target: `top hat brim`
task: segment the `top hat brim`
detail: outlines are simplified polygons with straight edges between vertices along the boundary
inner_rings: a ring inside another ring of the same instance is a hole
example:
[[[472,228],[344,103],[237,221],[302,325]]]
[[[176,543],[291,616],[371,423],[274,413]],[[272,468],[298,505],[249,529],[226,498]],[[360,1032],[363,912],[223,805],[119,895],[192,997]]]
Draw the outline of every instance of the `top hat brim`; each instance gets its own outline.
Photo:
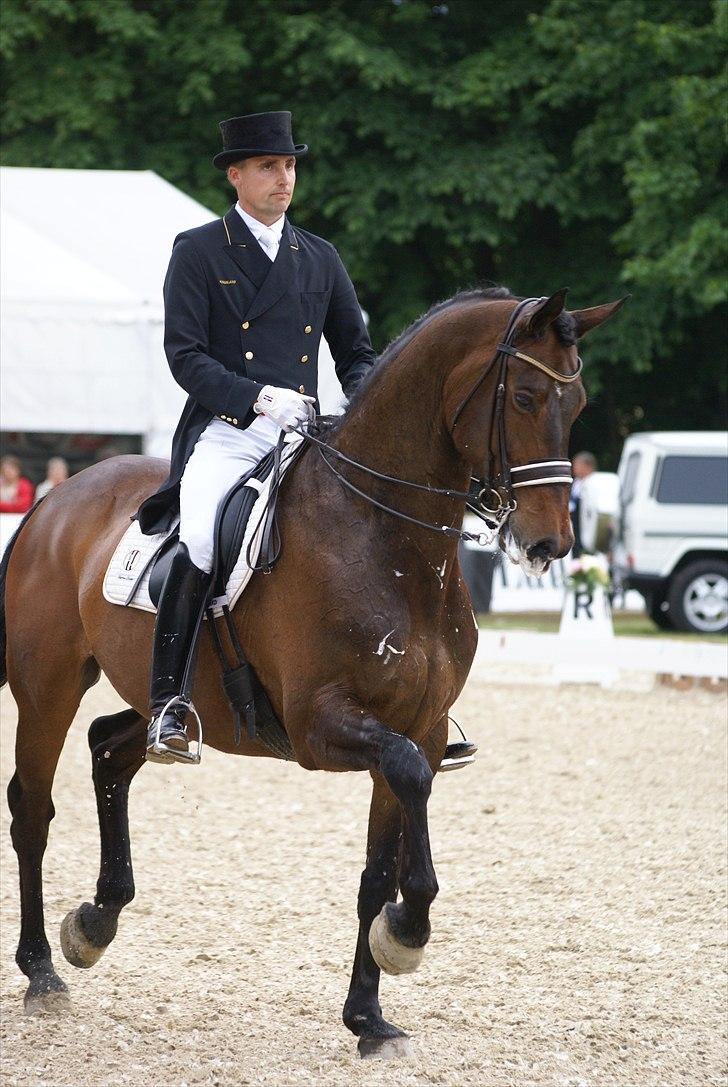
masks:
[[[297,157],[306,155],[309,147],[304,144],[297,144],[290,150],[282,150],[278,148],[241,148],[222,151],[213,158],[213,165],[219,169],[226,169],[229,165],[247,158],[271,155],[286,157],[292,155]]]

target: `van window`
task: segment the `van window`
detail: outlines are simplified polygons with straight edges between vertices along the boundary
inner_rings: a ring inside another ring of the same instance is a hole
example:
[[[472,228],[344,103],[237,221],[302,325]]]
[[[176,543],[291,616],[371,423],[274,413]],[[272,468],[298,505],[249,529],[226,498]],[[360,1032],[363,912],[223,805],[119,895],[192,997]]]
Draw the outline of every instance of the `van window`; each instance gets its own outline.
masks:
[[[728,459],[724,456],[666,456],[663,461],[657,485],[656,499],[658,503],[701,504],[719,505],[728,503]]]
[[[633,501],[635,494],[635,486],[642,454],[636,451],[630,454],[625,467],[624,478],[621,488],[621,501],[624,507]]]

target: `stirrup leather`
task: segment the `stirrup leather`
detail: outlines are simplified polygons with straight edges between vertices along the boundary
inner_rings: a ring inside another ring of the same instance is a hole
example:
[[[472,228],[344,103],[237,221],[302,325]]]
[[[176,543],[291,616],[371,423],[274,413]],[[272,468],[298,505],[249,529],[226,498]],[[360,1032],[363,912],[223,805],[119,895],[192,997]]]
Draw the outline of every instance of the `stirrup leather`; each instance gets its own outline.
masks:
[[[156,725],[153,742],[146,747],[147,760],[165,763],[170,763],[175,761],[196,764],[201,763],[201,752],[203,740],[203,735],[201,719],[192,701],[181,696],[177,695],[171,698],[154,718],[149,727]],[[182,707],[187,712],[191,712],[195,719],[198,731],[198,740],[188,742],[195,745],[195,749],[184,752],[168,747],[161,739],[161,723],[167,712],[178,706]]]

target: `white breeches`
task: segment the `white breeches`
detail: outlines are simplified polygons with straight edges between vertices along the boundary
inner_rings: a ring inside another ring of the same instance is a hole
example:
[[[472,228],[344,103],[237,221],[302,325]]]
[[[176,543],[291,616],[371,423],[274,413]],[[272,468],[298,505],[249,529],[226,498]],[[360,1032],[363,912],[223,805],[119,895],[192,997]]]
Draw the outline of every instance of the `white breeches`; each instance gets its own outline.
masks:
[[[210,573],[213,563],[213,539],[215,519],[219,504],[236,480],[251,470],[276,444],[281,432],[280,428],[266,416],[260,414],[246,430],[239,430],[218,419],[213,419],[200,436],[186,465],[180,484],[180,541],[186,544],[192,562],[200,569]]]

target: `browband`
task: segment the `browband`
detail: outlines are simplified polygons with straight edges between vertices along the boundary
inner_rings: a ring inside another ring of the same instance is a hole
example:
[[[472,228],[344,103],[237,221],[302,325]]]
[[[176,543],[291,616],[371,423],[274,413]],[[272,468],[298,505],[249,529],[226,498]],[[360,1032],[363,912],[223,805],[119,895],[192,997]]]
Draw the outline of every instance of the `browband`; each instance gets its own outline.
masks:
[[[581,357],[577,356],[578,364],[577,369],[573,375],[564,375],[552,369],[545,364],[522,352],[505,343],[499,343],[496,350],[498,351],[526,362],[542,371],[552,378],[562,383],[571,383],[579,377],[582,371],[583,365]]]

